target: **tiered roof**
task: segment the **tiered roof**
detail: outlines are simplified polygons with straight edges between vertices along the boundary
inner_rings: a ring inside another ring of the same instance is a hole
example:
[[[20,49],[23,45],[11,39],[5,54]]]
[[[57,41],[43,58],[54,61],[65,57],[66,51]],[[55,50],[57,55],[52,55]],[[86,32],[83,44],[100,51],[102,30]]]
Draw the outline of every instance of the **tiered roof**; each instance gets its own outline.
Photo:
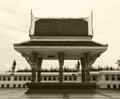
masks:
[[[92,25],[90,19],[90,18],[51,18],[39,18],[32,16],[31,24],[30,28],[30,32],[29,37],[30,35],[30,40],[28,41],[17,44],[14,44],[14,47],[18,52],[23,53],[29,54],[33,51],[37,51],[40,55],[43,55],[43,58],[50,58],[47,56],[54,56],[56,59],[56,53],[58,53],[60,51],[64,52],[66,54],[66,58],[74,59],[75,57],[78,58],[80,54],[81,54],[84,52],[89,51],[94,54],[96,53],[99,54],[103,53],[107,48],[107,45],[102,44],[92,41]]]

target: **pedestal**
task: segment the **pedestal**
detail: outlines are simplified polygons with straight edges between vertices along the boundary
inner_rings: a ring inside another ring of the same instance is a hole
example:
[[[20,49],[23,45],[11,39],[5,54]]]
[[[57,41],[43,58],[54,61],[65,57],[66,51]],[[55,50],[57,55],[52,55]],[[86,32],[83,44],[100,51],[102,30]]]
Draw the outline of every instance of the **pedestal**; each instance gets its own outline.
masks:
[[[95,93],[96,91],[96,83],[26,83],[27,87],[29,88],[26,92],[26,94],[32,94],[35,93],[33,94],[38,93]]]

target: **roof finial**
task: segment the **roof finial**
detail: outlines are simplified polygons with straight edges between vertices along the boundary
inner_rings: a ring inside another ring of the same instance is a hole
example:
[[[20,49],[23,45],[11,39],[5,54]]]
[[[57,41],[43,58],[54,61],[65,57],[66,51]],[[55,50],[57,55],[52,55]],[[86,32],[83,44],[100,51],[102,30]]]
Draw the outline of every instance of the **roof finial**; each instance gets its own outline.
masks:
[[[92,35],[93,37],[93,11],[91,9],[91,23]]]
[[[32,8],[30,12],[31,18],[29,31],[29,36],[31,34],[32,22]]]
[[[32,8],[31,10],[31,18],[32,20],[33,13],[32,12]]]
[[[32,14],[32,8],[31,10],[31,16]]]

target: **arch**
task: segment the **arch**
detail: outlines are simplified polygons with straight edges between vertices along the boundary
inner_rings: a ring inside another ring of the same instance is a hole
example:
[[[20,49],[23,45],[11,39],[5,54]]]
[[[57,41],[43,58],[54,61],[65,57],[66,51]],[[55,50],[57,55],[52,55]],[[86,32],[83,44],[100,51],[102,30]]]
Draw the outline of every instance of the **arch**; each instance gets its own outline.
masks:
[[[55,75],[53,78],[54,82],[56,79]]]
[[[30,75],[28,78],[29,82],[31,79]]]
[[[47,79],[45,75],[44,78],[45,82]]]
[[[111,80],[114,81],[115,79],[115,78],[113,74]]]
[[[49,81],[51,81],[51,76],[49,76]]]
[[[108,82],[109,79],[108,75],[105,75],[105,80],[107,80]]]
[[[17,81],[17,77],[15,77],[14,80]]]
[[[13,84],[13,88],[16,88],[16,84]]]
[[[8,77],[8,81],[10,81],[10,77]]]
[[[117,89],[116,85],[114,83],[113,88],[113,89]]]
[[[41,77],[41,82],[43,79],[43,77]]]
[[[4,84],[3,85],[2,83],[1,88],[4,88]]]
[[[118,74],[117,79],[119,82],[120,80],[120,76]]]
[[[22,79],[22,77],[19,77],[19,81],[23,80]]]
[[[22,78],[25,80],[23,81],[26,81],[26,77]]]
[[[6,87],[9,88],[9,84],[8,83]]]
[[[18,84],[18,88],[22,87],[21,86],[21,84]]]
[[[25,86],[27,85],[23,84],[23,88],[27,87]]]
[[[120,90],[120,85],[118,87]]]
[[[73,80],[72,79],[72,76],[69,76],[69,81]]]
[[[74,81],[78,80],[77,79],[76,75],[75,77],[74,75]]]
[[[7,78],[3,77],[3,81],[6,81],[6,79]]]
[[[64,80],[67,81],[67,76],[64,76]]]
[[[95,81],[96,80],[96,76],[94,75],[93,77],[93,81]]]
[[[110,89],[111,88],[110,85],[107,85],[107,89]]]

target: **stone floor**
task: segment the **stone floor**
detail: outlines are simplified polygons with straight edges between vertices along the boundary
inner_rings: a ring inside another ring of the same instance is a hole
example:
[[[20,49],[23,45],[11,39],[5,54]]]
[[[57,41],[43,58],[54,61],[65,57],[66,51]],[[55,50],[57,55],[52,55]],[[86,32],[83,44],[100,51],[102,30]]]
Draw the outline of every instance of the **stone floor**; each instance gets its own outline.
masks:
[[[0,99],[120,99],[120,91],[118,90],[97,90],[97,93],[95,94],[83,93],[77,94],[79,93],[72,93],[64,94],[66,93],[60,94],[35,94],[27,95],[23,93],[28,89],[23,88],[25,89],[21,88],[4,88],[2,89],[1,87],[0,92]]]

